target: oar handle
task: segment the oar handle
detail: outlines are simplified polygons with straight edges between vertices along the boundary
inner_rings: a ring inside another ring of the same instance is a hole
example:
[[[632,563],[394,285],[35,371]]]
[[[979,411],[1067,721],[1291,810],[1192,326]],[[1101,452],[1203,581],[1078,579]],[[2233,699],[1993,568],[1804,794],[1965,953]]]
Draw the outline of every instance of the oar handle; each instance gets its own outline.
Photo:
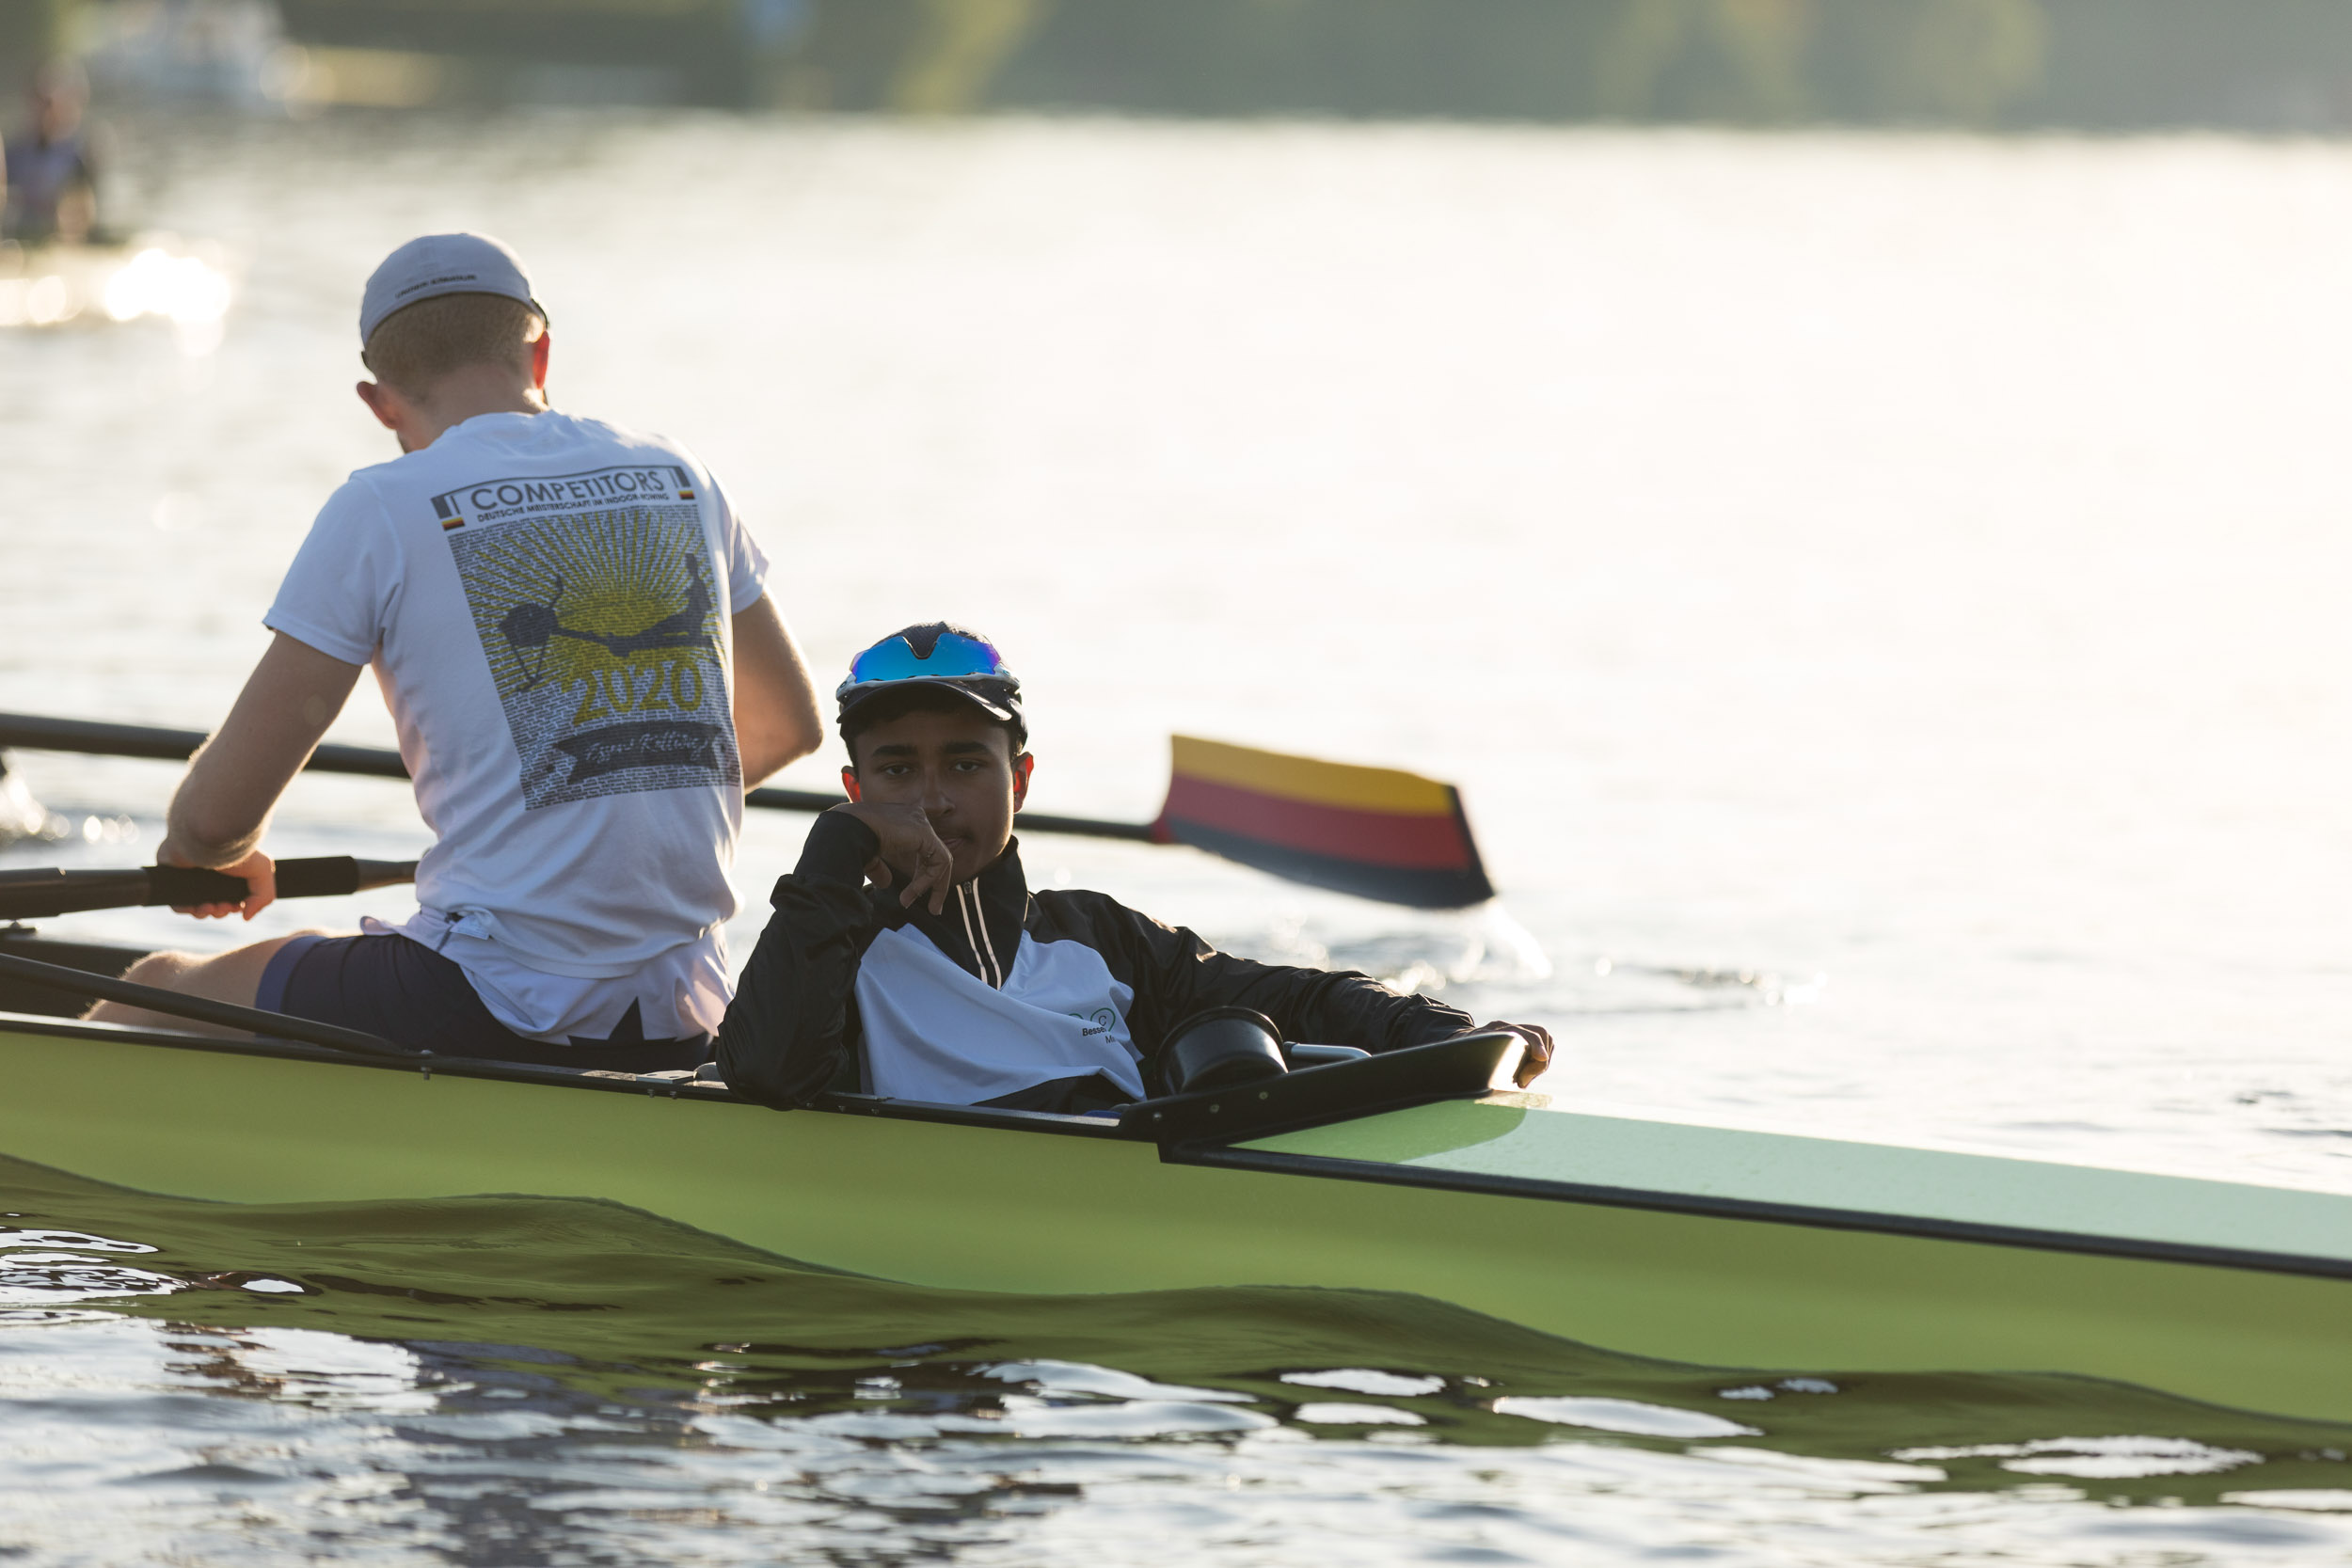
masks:
[[[95,997],[151,1011],[274,1038],[293,1040],[367,1055],[428,1060],[434,1053],[358,1030],[163,990],[79,970],[0,953],[0,974],[43,989]]]
[[[281,897],[334,896],[413,880],[417,869],[415,862],[396,863],[359,860],[347,856],[288,859],[276,863],[277,895]],[[151,893],[146,904],[179,906],[242,901],[249,890],[245,879],[215,871],[157,865],[146,868]]]
[[[131,870],[69,870],[49,868],[0,874],[0,920],[34,920],[91,910],[240,902],[248,895],[246,880],[215,871],[157,865]],[[338,895],[413,880],[417,863],[370,861],[342,856],[286,860],[277,863],[278,895],[288,897]]]
[[[246,880],[217,871],[158,865],[147,868],[148,895],[140,904],[182,906],[241,902],[250,891]]]

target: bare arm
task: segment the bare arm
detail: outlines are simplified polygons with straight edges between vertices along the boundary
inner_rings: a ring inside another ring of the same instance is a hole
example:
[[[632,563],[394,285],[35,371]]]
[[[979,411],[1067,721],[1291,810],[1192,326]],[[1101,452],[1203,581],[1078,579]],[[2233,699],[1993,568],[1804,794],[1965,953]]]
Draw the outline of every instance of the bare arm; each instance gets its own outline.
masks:
[[[769,597],[764,596],[733,617],[734,664],[734,716],[746,789],[790,763],[815,752],[822,742],[823,732],[807,666],[790,633]]]
[[[222,870],[246,879],[254,890],[242,906],[207,905],[189,911],[212,916],[241,908],[247,920],[274,898],[274,864],[257,849],[272,808],[345,703],[363,666],[345,663],[279,632],[247,681],[226,721],[192,760],[167,811],[166,838],[157,854],[162,863]]]

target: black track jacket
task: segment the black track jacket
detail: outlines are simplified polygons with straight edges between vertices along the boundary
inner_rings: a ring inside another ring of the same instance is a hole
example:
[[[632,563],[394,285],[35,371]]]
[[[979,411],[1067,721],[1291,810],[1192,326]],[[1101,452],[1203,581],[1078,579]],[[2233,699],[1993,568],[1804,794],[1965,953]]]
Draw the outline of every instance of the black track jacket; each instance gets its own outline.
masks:
[[[1288,1040],[1392,1050],[1431,1042],[1471,1026],[1468,1014],[1425,998],[1398,994],[1361,974],[1272,966],[1217,952],[1191,931],[1164,926],[1095,891],[1028,890],[1015,842],[978,877],[952,891],[943,915],[900,907],[898,889],[868,888],[862,872],[880,847],[870,828],[843,813],[818,816],[795,870],[774,885],[773,914],[750,960],[716,1041],[723,1079],[739,1094],[778,1107],[806,1102],[831,1088],[1041,1110],[1084,1110],[1159,1091],[1152,1069],[1168,1030],[1200,1009],[1231,1004],[1265,1013]]]

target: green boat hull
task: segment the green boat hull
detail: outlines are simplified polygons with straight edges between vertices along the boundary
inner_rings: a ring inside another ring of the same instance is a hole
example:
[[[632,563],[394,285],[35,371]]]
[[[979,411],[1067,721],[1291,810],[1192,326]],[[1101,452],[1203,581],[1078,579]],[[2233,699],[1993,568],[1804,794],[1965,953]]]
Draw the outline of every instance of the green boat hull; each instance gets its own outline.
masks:
[[[2219,1203],[2217,1224],[2270,1237],[2310,1235],[2299,1263],[2215,1260],[2160,1237],[1999,1240],[1988,1226],[1846,1216],[1708,1191],[1593,1181],[1600,1122],[1494,1101],[1425,1106],[1235,1146],[1171,1148],[1109,1136],[821,1111],[778,1112],[628,1082],[569,1086],[142,1043],[134,1036],[0,1030],[0,1152],[131,1188],[230,1203],[363,1201],[492,1194],[592,1197],[628,1205],[806,1262],[912,1283],[1015,1293],[1120,1292],[1205,1286],[1280,1285],[1417,1292],[1609,1350],[1683,1363],[1773,1370],[2056,1372],[2116,1379],[2231,1407],[2352,1421],[2352,1199],[2099,1172],[2122,1201],[2143,1190],[2153,1207]],[[1981,1160],[1992,1176],[2067,1181],[2069,1167]],[[1847,1162],[1915,1155],[1818,1143]],[[1672,1128],[1704,1162],[1709,1130]],[[1731,1143],[1735,1164],[1766,1146]]]

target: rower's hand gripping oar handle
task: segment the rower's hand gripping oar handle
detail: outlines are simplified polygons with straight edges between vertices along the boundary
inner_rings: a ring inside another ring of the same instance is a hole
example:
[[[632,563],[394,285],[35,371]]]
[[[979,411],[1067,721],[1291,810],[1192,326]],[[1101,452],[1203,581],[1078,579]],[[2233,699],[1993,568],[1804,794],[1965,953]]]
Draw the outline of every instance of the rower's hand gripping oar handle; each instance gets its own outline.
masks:
[[[75,969],[0,953],[0,974],[25,984],[76,995],[92,996],[151,1011],[274,1038],[296,1041],[372,1056],[427,1061],[434,1053],[358,1030],[163,990]]]
[[[279,897],[332,896],[414,880],[416,862],[395,863],[358,860],[347,855],[283,860],[276,863],[277,892]],[[145,868],[151,895],[146,904],[177,906],[241,902],[250,891],[245,879],[215,871],[157,865]]]

